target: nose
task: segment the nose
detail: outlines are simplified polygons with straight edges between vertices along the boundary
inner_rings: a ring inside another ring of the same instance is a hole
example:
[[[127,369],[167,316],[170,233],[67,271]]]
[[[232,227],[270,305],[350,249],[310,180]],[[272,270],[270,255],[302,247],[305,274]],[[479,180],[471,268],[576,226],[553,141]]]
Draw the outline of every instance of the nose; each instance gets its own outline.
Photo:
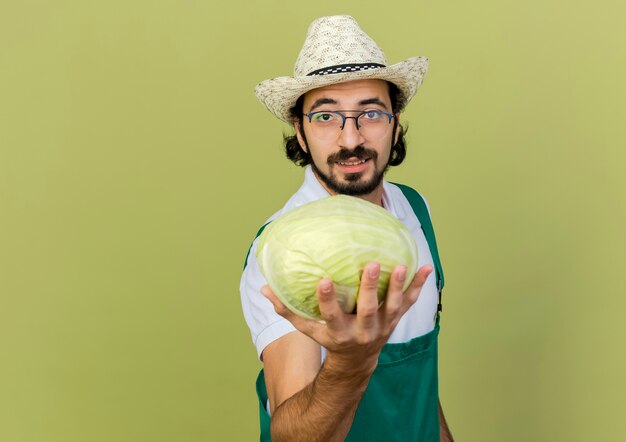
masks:
[[[362,135],[357,128],[357,121],[355,117],[347,117],[345,121],[343,129],[340,134],[339,142],[341,146],[350,149],[358,146],[362,144],[365,140]]]

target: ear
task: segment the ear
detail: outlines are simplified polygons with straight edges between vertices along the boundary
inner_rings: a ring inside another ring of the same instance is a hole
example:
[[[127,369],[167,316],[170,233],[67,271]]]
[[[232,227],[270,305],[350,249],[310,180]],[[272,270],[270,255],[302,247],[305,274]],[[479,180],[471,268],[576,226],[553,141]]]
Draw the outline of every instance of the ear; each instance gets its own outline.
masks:
[[[395,127],[396,125],[394,136],[393,146],[395,146],[397,143],[399,138],[400,132],[400,114],[398,113],[397,112],[394,116],[396,123]]]
[[[307,152],[306,144],[303,137],[301,132],[303,129],[303,127],[301,123],[301,120],[295,120],[294,123],[294,127],[296,134],[297,139],[299,144],[301,148],[304,152]]]

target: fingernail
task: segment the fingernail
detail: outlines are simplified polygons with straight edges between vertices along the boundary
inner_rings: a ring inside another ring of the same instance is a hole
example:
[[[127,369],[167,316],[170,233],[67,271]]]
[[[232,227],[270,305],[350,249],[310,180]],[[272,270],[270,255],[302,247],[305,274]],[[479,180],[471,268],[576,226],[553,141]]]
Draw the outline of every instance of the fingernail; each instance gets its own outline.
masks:
[[[399,282],[403,282],[404,281],[406,277],[407,269],[405,266],[402,266],[400,270],[399,270],[397,274],[397,278]]]
[[[371,278],[377,278],[379,274],[380,267],[378,264],[374,266],[370,266],[370,267],[368,270],[368,276]]]
[[[330,293],[332,288],[332,283],[328,280],[323,280],[321,284],[321,291],[324,293]]]

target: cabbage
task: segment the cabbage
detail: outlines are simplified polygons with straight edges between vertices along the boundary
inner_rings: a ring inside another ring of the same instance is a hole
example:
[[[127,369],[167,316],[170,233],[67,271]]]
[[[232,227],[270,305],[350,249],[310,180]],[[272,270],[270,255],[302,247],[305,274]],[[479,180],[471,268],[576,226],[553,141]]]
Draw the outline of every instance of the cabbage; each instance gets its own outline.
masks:
[[[378,299],[381,304],[386,294],[392,270],[399,264],[407,265],[407,276],[403,289],[408,287],[417,268],[417,247],[413,237],[405,225],[383,208],[359,198],[342,195],[336,195],[303,205],[282,215],[267,225],[259,239],[256,255],[262,272],[272,290],[286,307],[296,314],[309,319],[321,319],[317,298],[317,285],[323,277],[333,280],[335,293],[343,312],[354,313],[357,301],[361,275],[366,264],[370,262],[379,262],[381,268],[378,286]]]

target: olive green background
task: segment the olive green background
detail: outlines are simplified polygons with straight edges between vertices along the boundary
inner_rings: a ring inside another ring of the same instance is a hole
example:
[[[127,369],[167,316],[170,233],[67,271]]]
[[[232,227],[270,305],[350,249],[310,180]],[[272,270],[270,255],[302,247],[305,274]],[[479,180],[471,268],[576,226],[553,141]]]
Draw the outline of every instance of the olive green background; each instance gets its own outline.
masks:
[[[402,118],[409,123],[409,155],[404,164],[389,173],[390,178],[416,187],[428,196],[447,280],[440,343],[440,393],[446,414],[457,441],[566,441],[621,440],[626,430],[623,405],[626,370],[623,267],[626,262],[625,145],[626,57],[623,2],[512,1],[310,2],[266,1],[143,1],[128,2],[2,1],[0,8],[0,438],[3,442],[112,441],[250,441],[258,438],[254,380],[260,366],[240,309],[238,283],[245,252],[258,227],[299,187],[303,172],[282,157],[281,132],[288,129],[257,103],[252,89],[259,80],[291,73],[309,22],[319,15],[349,13],[384,47],[390,64],[418,54],[428,56],[432,65],[422,88]]]

